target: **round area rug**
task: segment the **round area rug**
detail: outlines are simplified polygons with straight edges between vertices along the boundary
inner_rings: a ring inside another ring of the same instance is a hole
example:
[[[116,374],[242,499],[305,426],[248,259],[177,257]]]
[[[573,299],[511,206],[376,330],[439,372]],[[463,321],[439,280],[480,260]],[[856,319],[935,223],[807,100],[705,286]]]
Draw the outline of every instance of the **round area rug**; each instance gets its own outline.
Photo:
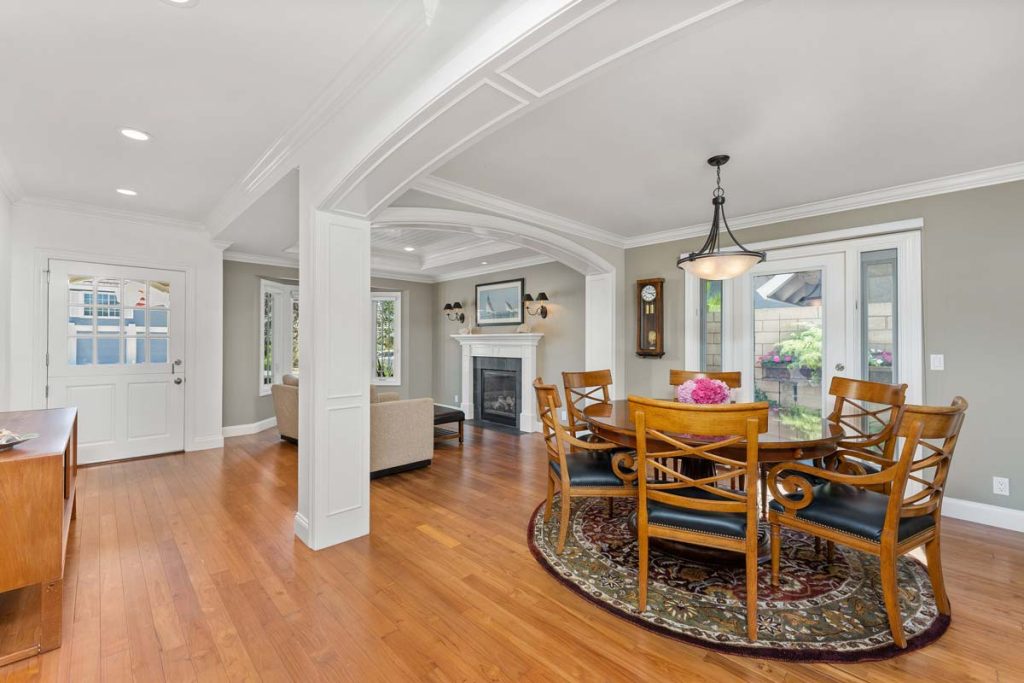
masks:
[[[563,553],[557,556],[559,498],[549,524],[543,522],[543,503],[534,513],[527,538],[534,556],[557,579],[595,604],[652,631],[721,652],[790,661],[817,662],[849,662],[885,659],[923,647],[937,639],[949,626],[949,617],[939,614],[925,566],[912,558],[902,557],[898,564],[901,610],[909,646],[902,651],[893,644],[884,607],[877,558],[837,544],[832,562],[815,554],[813,537],[783,529],[779,588],[771,587],[769,566],[760,567],[758,586],[758,641],[751,642],[746,639],[744,566],[713,566],[673,554],[669,549],[652,547],[647,612],[637,612],[638,546],[628,521],[635,509],[635,501],[616,498],[613,516],[609,516],[606,498],[581,498],[573,501],[569,536]]]

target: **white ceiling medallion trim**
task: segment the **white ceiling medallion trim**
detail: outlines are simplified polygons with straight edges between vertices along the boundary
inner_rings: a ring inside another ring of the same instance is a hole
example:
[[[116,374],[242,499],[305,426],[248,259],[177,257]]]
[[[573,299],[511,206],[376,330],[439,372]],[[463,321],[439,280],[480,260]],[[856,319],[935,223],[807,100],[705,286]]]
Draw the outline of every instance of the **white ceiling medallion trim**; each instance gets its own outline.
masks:
[[[428,175],[414,182],[411,188],[419,191],[511,217],[525,222],[532,223],[573,235],[590,239],[619,248],[625,248],[626,239],[611,232],[510,200],[451,181],[434,176]]]
[[[31,197],[25,197],[17,202],[15,206],[26,206],[63,211],[80,215],[118,220],[140,224],[196,232],[204,231],[204,227],[201,223],[178,218],[140,212],[122,210],[76,202],[54,199]]]
[[[12,167],[0,149],[0,193],[3,193],[12,204],[16,203],[23,199],[25,195],[24,189],[20,183]]]
[[[585,275],[616,272],[614,266],[600,255],[576,241],[548,229],[506,217],[459,210],[417,207],[389,207],[380,213],[372,222],[373,227],[405,227],[413,229],[441,229],[516,244],[546,255]]]
[[[511,60],[500,66],[496,72],[504,78],[537,98],[542,98],[610,63],[687,27],[695,24],[743,2],[745,0],[729,0],[654,34],[627,47],[619,50],[599,60],[561,80],[545,88],[538,90],[512,76],[508,71],[519,62],[617,2],[619,0],[608,0],[568,23]]]
[[[346,212],[341,203],[379,167],[413,138],[425,130],[433,123],[482,88],[489,87],[509,97],[513,103],[501,113],[483,122],[407,174],[405,178],[369,208],[366,215],[373,216],[409,186],[419,176],[432,170],[463,149],[484,132],[496,126],[531,103],[516,93],[488,78],[482,78],[446,103],[406,134],[393,143],[381,146],[367,157],[339,186],[330,196],[328,203],[332,210]],[[420,110],[397,130],[402,130],[422,114],[424,110]],[[433,101],[423,109],[428,109],[437,102]]]
[[[255,264],[295,268],[299,267],[298,261],[281,257],[275,257],[259,254],[255,254],[228,249],[223,252],[223,260]]]
[[[730,220],[730,227],[735,230],[835,213],[993,185],[1024,180],[1024,161],[929,180],[921,181],[800,205],[751,214]],[[627,239],[625,245],[626,249],[663,243],[700,236],[707,233],[707,223],[646,234]]]
[[[509,261],[444,273],[435,277],[435,282],[444,282],[518,269],[555,262],[557,260],[539,253],[538,255]]]

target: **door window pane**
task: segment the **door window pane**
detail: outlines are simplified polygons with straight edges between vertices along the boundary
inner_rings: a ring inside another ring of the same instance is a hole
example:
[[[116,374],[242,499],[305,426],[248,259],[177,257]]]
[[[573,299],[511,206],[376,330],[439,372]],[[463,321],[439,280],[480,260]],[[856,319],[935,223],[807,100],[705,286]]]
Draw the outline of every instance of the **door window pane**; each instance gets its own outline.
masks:
[[[821,269],[753,277],[754,299],[753,305],[754,319],[753,324],[755,363],[755,400],[769,402],[773,411],[777,411],[781,422],[798,430],[820,430],[823,396],[821,384],[823,349],[822,300],[822,273]]]
[[[147,363],[166,363],[169,351],[170,285],[166,282],[79,275],[71,275],[67,283],[68,300],[67,335],[76,338],[68,340],[68,362],[73,365],[96,364],[106,365]],[[151,310],[149,302],[154,302],[155,310]]]
[[[263,317],[261,379],[263,386],[270,386],[274,383],[273,360],[274,314],[274,296],[272,292],[268,291],[263,293],[263,305],[262,309]]]
[[[715,281],[701,280],[701,370],[711,372],[722,371],[722,344],[723,340],[722,317],[722,281]]]
[[[893,384],[899,375],[897,354],[898,324],[897,249],[862,253],[861,258],[861,281],[862,377],[871,381]]]

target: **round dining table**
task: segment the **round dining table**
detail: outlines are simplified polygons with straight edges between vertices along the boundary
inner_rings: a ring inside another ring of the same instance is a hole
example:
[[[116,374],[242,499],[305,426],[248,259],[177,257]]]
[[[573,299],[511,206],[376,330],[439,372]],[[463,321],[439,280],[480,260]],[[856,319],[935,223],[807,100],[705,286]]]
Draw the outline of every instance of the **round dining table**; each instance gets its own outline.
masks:
[[[846,434],[842,427],[824,418],[801,424],[786,420],[773,410],[769,415],[767,431],[759,436],[758,449],[760,468],[759,484],[762,518],[767,518],[767,471],[774,465],[782,462],[811,459],[819,461],[833,454]],[[606,403],[595,403],[583,408],[583,414],[591,433],[605,440],[626,448],[635,449],[637,445],[636,435],[627,400],[613,400]],[[667,541],[664,545],[685,549],[686,554],[705,560],[721,561],[731,559],[733,555],[709,548],[703,548]],[[759,553],[761,561],[768,560],[768,529],[762,528],[759,532]],[[738,459],[745,459],[745,446],[742,442],[724,450],[728,456],[730,449]],[[692,435],[680,435],[679,440],[694,444],[708,443],[710,439]],[[648,447],[651,452],[673,449],[666,444],[651,441]],[[680,458],[680,466],[693,461],[688,458]],[[708,474],[697,471],[693,475],[702,476]]]

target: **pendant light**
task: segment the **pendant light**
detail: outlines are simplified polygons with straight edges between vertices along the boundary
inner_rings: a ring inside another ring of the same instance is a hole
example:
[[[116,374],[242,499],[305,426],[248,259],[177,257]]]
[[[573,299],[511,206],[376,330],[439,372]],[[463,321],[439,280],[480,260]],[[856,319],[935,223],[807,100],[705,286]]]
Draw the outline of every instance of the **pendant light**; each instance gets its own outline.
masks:
[[[728,225],[724,210],[725,197],[721,182],[721,167],[731,159],[728,155],[717,155],[708,159],[708,164],[716,168],[716,187],[713,193],[714,214],[708,238],[699,251],[680,256],[676,266],[704,280],[724,280],[739,276],[766,259],[766,252],[747,249],[736,239]],[[723,225],[736,248],[723,250],[720,243],[720,225]]]

